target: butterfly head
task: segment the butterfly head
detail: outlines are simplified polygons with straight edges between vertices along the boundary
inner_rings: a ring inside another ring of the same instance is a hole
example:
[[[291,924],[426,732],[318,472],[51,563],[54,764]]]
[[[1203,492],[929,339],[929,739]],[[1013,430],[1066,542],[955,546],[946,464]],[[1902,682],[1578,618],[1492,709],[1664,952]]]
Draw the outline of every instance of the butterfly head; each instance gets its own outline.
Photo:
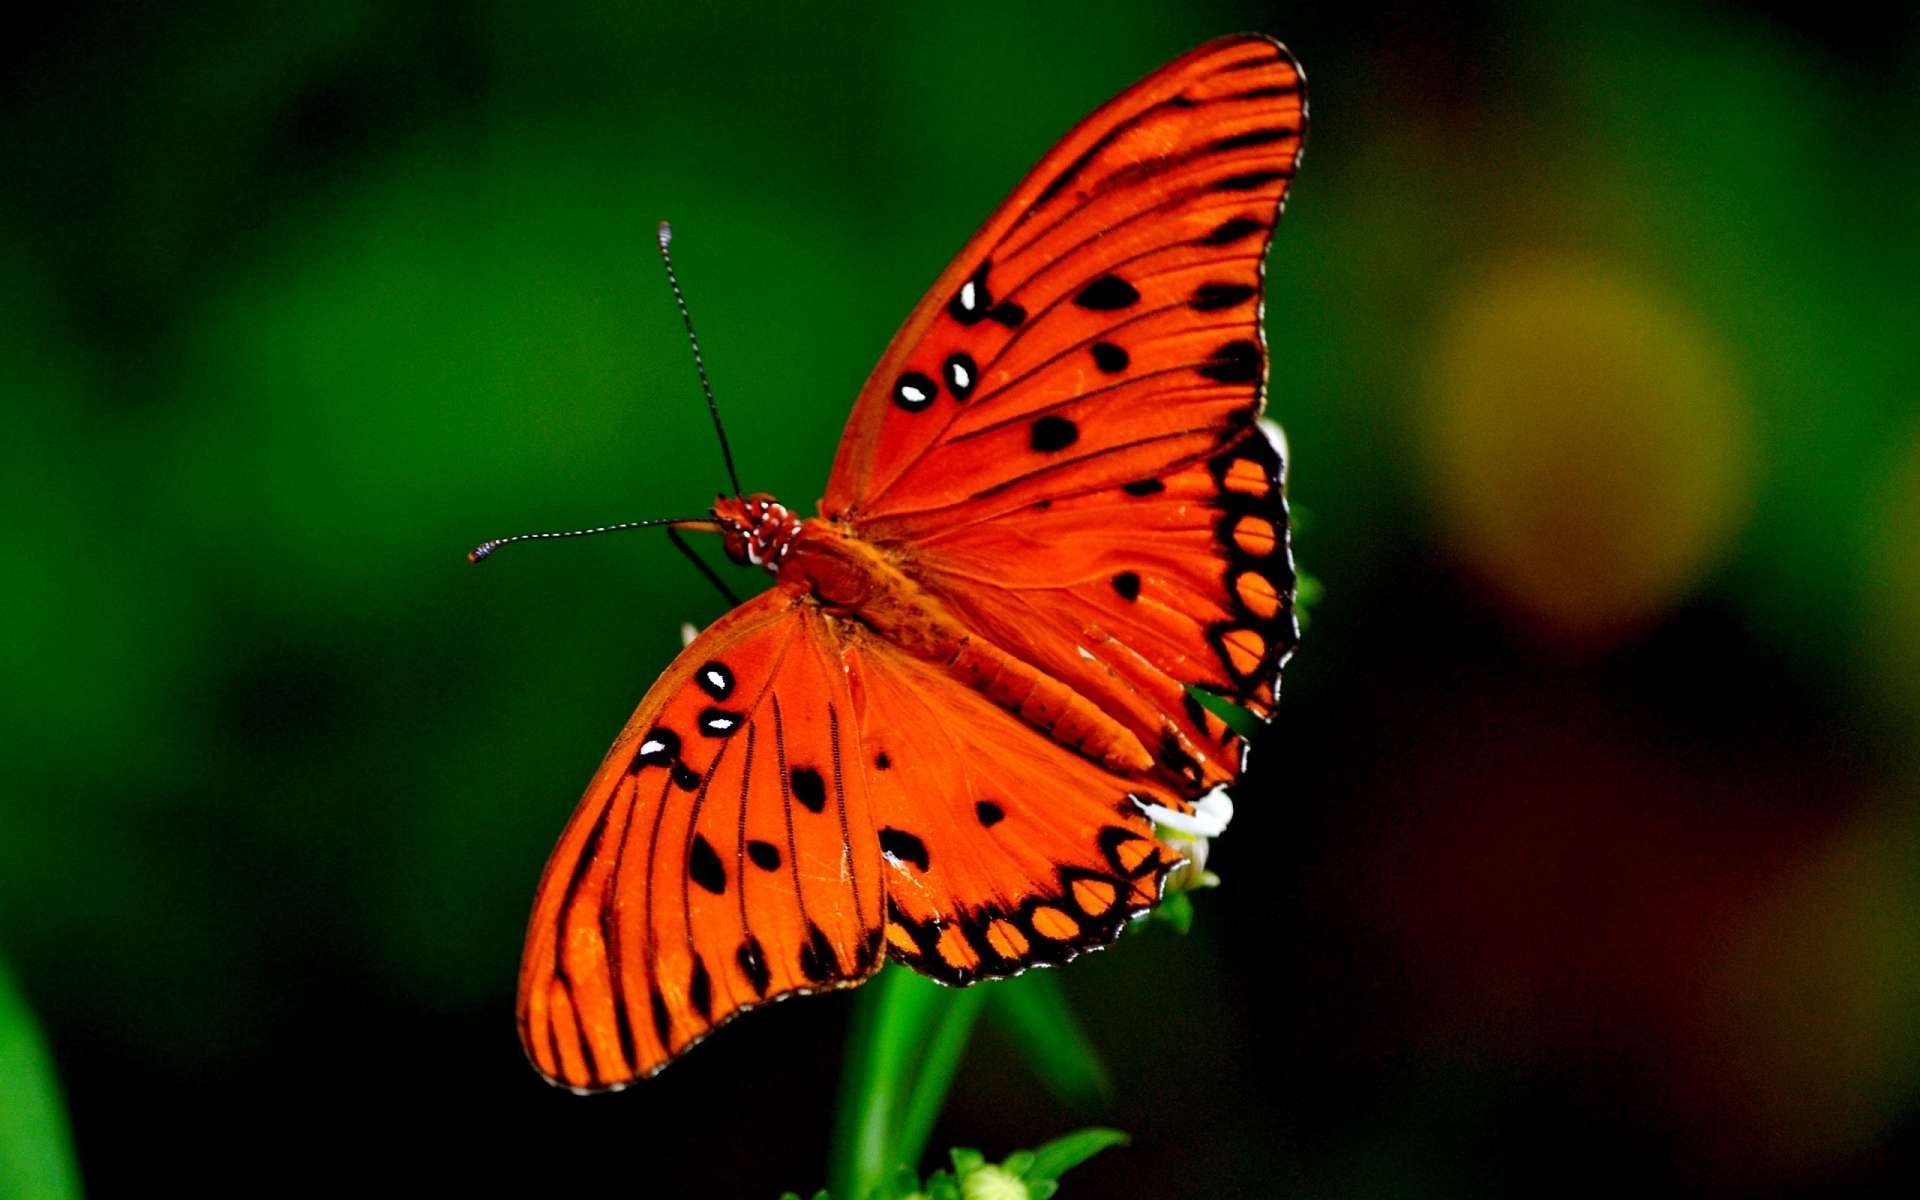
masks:
[[[710,510],[721,528],[726,554],[737,563],[764,567],[776,574],[800,528],[801,520],[783,504],[767,493],[756,493],[743,497],[721,495]]]

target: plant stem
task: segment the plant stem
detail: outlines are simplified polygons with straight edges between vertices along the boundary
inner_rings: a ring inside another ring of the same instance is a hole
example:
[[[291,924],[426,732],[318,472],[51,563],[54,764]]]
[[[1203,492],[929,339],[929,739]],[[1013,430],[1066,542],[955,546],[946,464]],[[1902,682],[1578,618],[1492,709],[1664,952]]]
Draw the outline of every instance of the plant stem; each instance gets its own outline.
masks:
[[[895,1167],[917,1164],[949,1089],[984,998],[981,987],[959,990],[943,988],[905,969],[890,965],[856,999],[839,1093],[827,1186],[835,1200],[863,1200]]]
[[[893,1146],[895,1162],[918,1163],[946,1099],[990,987],[995,985],[982,983],[960,990],[939,989],[943,1001],[922,1055],[920,1065],[895,1128]]]

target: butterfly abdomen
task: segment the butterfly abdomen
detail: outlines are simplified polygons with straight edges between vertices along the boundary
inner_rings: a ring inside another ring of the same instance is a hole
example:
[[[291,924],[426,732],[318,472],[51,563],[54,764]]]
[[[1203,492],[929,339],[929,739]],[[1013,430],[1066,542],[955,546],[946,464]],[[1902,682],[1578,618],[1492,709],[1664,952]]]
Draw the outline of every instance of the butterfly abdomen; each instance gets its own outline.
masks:
[[[906,574],[884,551],[825,522],[812,520],[804,523],[779,571],[783,584],[804,583],[816,600],[837,615],[852,618],[913,656],[936,665],[1050,737],[1113,770],[1129,775],[1153,771],[1156,761],[1132,732],[1063,682],[972,631],[939,600]]]

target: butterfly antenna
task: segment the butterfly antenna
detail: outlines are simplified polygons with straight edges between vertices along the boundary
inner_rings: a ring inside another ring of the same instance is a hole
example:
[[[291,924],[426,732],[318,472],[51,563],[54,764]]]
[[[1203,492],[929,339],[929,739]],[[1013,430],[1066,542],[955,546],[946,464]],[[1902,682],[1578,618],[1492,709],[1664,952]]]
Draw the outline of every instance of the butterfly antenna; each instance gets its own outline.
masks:
[[[576,530],[527,533],[485,541],[467,553],[468,562],[478,563],[489,557],[500,547],[516,542],[531,540],[546,540],[579,537],[660,525],[700,528],[712,528],[714,523],[711,518],[663,518],[626,522]]]
[[[690,312],[671,260],[670,245],[673,236],[670,224],[662,220],[658,227],[658,242],[660,255],[691,345],[694,360],[699,378],[719,441],[729,479],[736,497],[743,495],[728,441],[700,349]]]

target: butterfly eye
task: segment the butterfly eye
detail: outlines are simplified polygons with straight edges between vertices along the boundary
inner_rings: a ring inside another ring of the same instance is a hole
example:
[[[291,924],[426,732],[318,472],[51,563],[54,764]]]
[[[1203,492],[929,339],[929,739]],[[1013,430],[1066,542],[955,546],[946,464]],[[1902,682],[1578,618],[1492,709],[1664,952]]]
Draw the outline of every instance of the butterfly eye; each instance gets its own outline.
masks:
[[[895,385],[894,400],[898,406],[909,411],[921,411],[931,405],[938,394],[938,385],[925,374],[918,372],[909,372],[902,375]]]

